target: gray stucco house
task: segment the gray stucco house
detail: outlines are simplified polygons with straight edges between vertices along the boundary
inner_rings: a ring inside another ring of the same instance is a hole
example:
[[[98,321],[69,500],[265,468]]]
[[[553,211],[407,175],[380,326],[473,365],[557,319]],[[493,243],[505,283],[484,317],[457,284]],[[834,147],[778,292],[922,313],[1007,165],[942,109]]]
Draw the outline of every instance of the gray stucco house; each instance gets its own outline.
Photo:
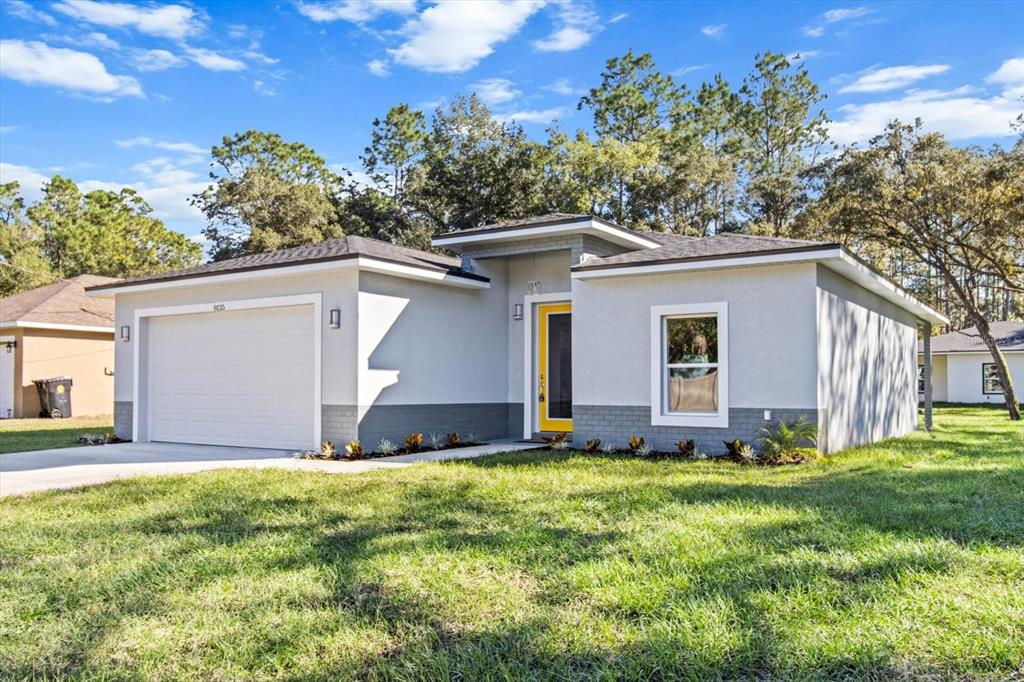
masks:
[[[671,448],[681,438],[693,438],[709,452],[718,452],[724,439],[755,439],[761,426],[801,415],[818,424],[821,448],[830,451],[907,433],[917,427],[917,328],[947,321],[836,244],[724,234],[702,239],[632,231],[591,216],[554,214],[440,235],[433,244],[455,255],[443,256],[354,236],[93,287],[89,295],[115,297],[117,336],[115,390],[116,431],[123,439],[296,448],[359,439],[371,450],[382,437],[398,442],[409,432],[473,432],[484,438],[523,438],[546,432],[571,431],[577,445],[594,436],[619,447],[634,433],[658,448]]]

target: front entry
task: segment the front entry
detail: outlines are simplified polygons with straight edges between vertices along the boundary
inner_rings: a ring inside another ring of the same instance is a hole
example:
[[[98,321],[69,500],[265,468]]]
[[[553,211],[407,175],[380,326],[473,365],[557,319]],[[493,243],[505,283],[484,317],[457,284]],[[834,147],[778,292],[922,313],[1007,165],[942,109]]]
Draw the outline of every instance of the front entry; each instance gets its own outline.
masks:
[[[566,303],[538,305],[537,370],[537,410],[540,432],[572,432],[572,420],[571,303]]]

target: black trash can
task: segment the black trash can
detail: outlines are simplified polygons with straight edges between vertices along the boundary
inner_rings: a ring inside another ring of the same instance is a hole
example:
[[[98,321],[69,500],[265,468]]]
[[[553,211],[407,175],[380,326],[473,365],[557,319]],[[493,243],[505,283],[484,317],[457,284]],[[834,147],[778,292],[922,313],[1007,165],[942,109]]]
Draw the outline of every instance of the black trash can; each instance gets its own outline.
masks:
[[[42,380],[33,380],[38,392],[41,408],[39,417],[63,418],[72,416],[71,405],[71,395],[72,379],[68,377],[58,377]]]

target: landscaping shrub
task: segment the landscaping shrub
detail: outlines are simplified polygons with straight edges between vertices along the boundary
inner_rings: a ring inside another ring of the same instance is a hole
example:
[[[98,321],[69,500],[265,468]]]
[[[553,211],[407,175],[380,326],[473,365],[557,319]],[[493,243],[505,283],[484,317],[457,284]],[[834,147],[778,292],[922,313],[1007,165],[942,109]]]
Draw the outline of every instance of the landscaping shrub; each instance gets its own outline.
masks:
[[[413,433],[406,436],[405,439],[406,448],[407,452],[413,453],[417,452],[421,449],[423,441],[423,433]]]
[[[365,453],[363,447],[358,440],[351,440],[345,447],[347,459],[354,460],[364,459]]]
[[[587,452],[593,454],[601,450],[601,444],[602,442],[600,438],[593,439],[588,439],[585,444],[584,449]]]

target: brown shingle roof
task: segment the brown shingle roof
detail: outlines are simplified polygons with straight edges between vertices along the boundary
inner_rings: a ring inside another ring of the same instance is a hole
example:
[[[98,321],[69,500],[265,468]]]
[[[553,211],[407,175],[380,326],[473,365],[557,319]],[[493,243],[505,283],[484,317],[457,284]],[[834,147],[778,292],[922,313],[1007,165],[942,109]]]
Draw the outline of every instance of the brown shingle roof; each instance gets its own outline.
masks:
[[[84,274],[5,298],[0,300],[0,322],[27,322],[95,327],[114,327],[114,304],[112,300],[88,298],[84,292],[86,287],[98,286],[118,282],[116,278]]]
[[[931,337],[931,348],[933,353],[966,352],[990,352],[976,331],[974,326],[942,335]],[[989,324],[993,336],[1002,351],[1024,351],[1024,322],[1008,321],[996,321]],[[919,341],[918,346],[918,351],[923,353],[923,342]]]
[[[653,233],[639,233],[663,244],[659,247],[640,250],[602,258],[595,258],[573,268],[579,270],[632,265],[644,265],[691,260],[700,260],[774,252],[812,250],[832,248],[836,245],[823,242],[725,233],[702,238]]]
[[[320,262],[336,261],[365,256],[388,262],[451,274],[481,281],[489,281],[488,278],[462,270],[458,258],[440,255],[364,237],[351,235],[327,241],[209,263],[191,268],[124,279],[113,286],[93,287],[94,288],[113,289],[134,284],[192,278]]]

